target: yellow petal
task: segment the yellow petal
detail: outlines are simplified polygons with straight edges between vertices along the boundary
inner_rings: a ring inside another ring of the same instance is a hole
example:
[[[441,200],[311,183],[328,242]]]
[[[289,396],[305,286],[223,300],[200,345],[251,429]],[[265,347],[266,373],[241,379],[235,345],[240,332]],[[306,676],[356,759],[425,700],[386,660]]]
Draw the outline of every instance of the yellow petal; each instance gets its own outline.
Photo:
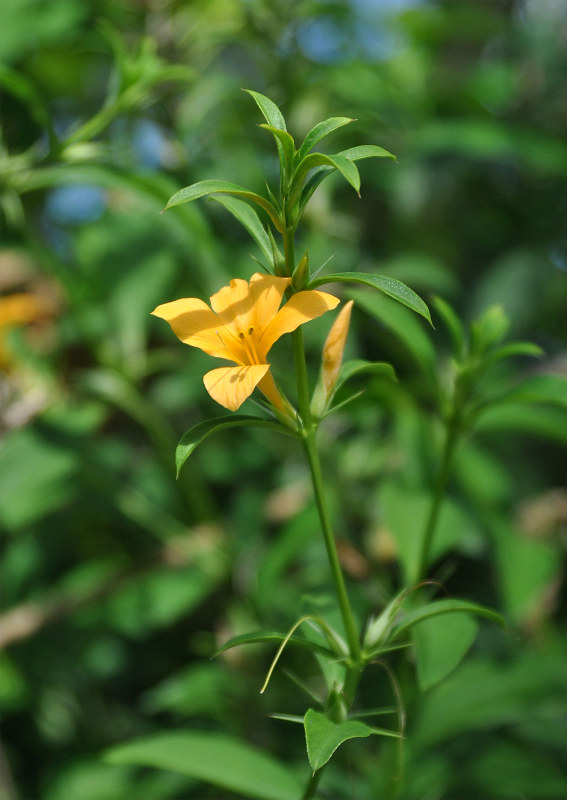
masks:
[[[218,316],[222,323],[230,332],[234,338],[238,339],[240,331],[247,331],[254,323],[254,311],[253,307],[254,301],[247,281],[240,279],[233,279],[228,286],[223,287],[215,294],[210,297],[211,307]]]
[[[349,325],[353,302],[351,299],[342,309],[338,315],[330,331],[323,347],[322,370],[323,378],[326,392],[329,394],[335,386],[338,378],[343,356]]]
[[[255,273],[250,280],[249,288],[253,299],[254,309],[254,322],[257,336],[259,337],[278,311],[281,301],[285,291],[291,282],[291,278],[277,277],[260,273]]]
[[[229,338],[223,334],[223,327],[218,317],[202,300],[195,298],[184,298],[158,306],[152,314],[167,321],[178,338],[185,343],[201,349],[208,354],[213,356],[235,360],[233,356],[223,340]]]
[[[251,394],[269,369],[269,364],[236,367],[222,367],[206,373],[203,379],[205,387],[213,399],[219,404],[232,411],[236,411]]]
[[[301,325],[320,316],[327,311],[337,307],[339,299],[325,292],[311,290],[294,294],[291,298],[279,311],[265,330],[260,340],[263,352],[267,353],[274,342],[278,340],[283,334],[291,332]]]

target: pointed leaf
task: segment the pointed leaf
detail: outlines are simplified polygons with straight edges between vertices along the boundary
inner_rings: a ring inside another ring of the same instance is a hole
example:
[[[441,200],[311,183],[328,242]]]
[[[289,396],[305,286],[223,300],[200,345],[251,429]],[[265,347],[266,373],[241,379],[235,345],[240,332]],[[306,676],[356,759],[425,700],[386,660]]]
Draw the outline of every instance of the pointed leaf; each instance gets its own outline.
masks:
[[[293,165],[293,163],[295,152],[295,144],[291,135],[286,131],[267,124],[260,124],[260,127],[270,132],[274,135],[276,142],[280,144],[284,155],[284,165],[289,174]]]
[[[215,656],[235,647],[248,644],[271,643],[280,643],[286,639],[286,634],[271,632],[260,631],[247,634],[239,635],[230,639],[216,651]],[[323,645],[301,637],[293,635],[287,638],[287,643],[295,645],[308,650],[319,652],[328,657],[335,658],[336,654],[331,650]]]
[[[468,614],[460,613],[451,613],[438,617],[431,617],[420,622],[414,626],[412,633],[416,648],[417,672],[420,686],[423,692],[440,681],[456,668],[466,654],[476,638],[478,627],[476,620]]]
[[[311,281],[307,288],[312,289],[333,282],[349,282],[367,285],[377,289],[420,315],[432,325],[429,309],[423,300],[405,284],[393,278],[386,276],[358,272],[326,275]]]
[[[544,355],[544,350],[534,343],[526,341],[516,341],[498,348],[489,354],[486,360],[486,364],[492,364],[498,361],[515,356],[521,356],[540,357]]]
[[[503,617],[492,609],[467,601],[446,599],[448,600],[440,600],[416,609],[407,613],[403,620],[394,628],[390,637],[392,640],[396,638],[402,633],[421,621],[443,614],[458,612],[482,616],[506,628],[506,623]]]
[[[175,731],[155,734],[116,746],[105,753],[105,762],[116,765],[140,765],[175,772],[257,800],[296,800],[301,794],[302,789],[289,766],[253,746],[224,734],[201,730],[197,731]]]
[[[297,161],[301,161],[309,152],[315,144],[335,130],[356,120],[343,117],[331,117],[315,125],[307,134],[300,148]]]
[[[451,338],[456,356],[460,359],[464,356],[465,336],[464,327],[455,311],[449,303],[439,296],[434,296],[432,300],[434,307],[444,323]]]
[[[313,153],[306,156],[297,167],[291,192],[292,195],[299,190],[305,177],[310,170],[321,166],[330,167],[338,170],[352,187],[359,193],[360,187],[360,176],[356,167],[353,162],[341,154],[331,155],[327,155],[319,153]]]
[[[176,468],[178,476],[183,465],[199,444],[212,433],[229,428],[251,426],[267,428],[276,432],[293,435],[291,429],[287,429],[279,423],[252,416],[238,415],[213,418],[202,422],[189,429],[182,437],[176,449]]]
[[[235,196],[240,198],[246,202],[253,203],[260,206],[263,210],[267,212],[277,229],[281,231],[281,225],[277,211],[273,205],[263,197],[243,187],[226,181],[218,180],[204,180],[191,185],[180,190],[171,197],[166,205],[164,210],[186,203],[210,194],[226,194]]]
[[[270,263],[272,262],[272,248],[269,237],[255,211],[245,202],[234,197],[226,195],[214,196],[211,199],[223,205],[247,230],[256,242]]]
[[[301,191],[299,202],[299,210],[301,212],[317,188],[324,179],[334,171],[334,167],[326,166],[322,166],[315,169],[309,177]],[[362,145],[338,152],[337,156],[342,156],[351,161],[355,161],[372,157],[388,157],[396,161],[396,157],[384,149],[374,145]]]
[[[360,359],[356,359],[347,362],[342,366],[336,386],[335,392],[349,380],[354,377],[363,373],[371,373],[384,375],[396,381],[396,375],[393,366],[386,362],[371,362]]]
[[[268,124],[283,131],[287,131],[285,120],[278,106],[269,98],[264,95],[249,89],[245,89],[243,90],[253,97]]]
[[[548,375],[538,375],[527,379],[518,386],[508,395],[504,399],[508,402],[540,402],[567,407],[567,377],[559,374],[555,375],[552,374]]]
[[[383,148],[375,145],[360,145],[342,151],[338,154],[352,161],[360,160],[373,157],[386,157],[397,161],[396,156]]]
[[[340,745],[351,738],[363,738],[373,735],[382,735],[395,738],[401,738],[397,732],[369,726],[364,723],[355,720],[351,720],[336,724],[332,722],[322,713],[310,709],[305,713],[304,723],[308,756],[310,764],[314,773],[326,764]]]

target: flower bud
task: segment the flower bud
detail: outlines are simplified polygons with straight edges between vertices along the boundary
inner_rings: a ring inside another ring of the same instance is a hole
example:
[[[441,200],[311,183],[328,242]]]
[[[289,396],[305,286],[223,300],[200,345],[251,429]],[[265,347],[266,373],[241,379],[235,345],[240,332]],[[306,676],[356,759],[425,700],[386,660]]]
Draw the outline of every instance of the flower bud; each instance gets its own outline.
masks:
[[[351,300],[342,309],[336,319],[329,333],[323,348],[323,355],[322,372],[325,389],[327,396],[332,392],[336,384],[342,362],[345,345],[348,332],[353,301]]]
[[[332,397],[338,379],[348,332],[353,301],[349,301],[342,309],[336,319],[328,335],[323,348],[321,374],[313,398],[311,406],[312,411],[315,416],[321,416],[326,409]]]

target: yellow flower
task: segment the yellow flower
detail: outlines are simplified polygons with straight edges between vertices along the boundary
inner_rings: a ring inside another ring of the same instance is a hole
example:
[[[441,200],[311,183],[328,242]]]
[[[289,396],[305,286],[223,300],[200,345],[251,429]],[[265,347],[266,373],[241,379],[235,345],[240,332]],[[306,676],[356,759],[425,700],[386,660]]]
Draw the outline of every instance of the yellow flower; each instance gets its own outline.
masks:
[[[152,313],[168,322],[179,339],[185,343],[199,348],[211,356],[227,359],[238,366],[214,369],[203,376],[205,386],[214,401],[235,412],[250,395],[257,386],[279,410],[285,410],[284,402],[271,376],[267,355],[273,344],[284,334],[336,307],[339,300],[332,295],[319,291],[305,291],[296,293],[280,310],[279,307],[285,291],[290,284],[290,278],[277,277],[255,273],[249,281],[234,279],[210,298],[211,308],[199,298],[187,298],[160,305]]]

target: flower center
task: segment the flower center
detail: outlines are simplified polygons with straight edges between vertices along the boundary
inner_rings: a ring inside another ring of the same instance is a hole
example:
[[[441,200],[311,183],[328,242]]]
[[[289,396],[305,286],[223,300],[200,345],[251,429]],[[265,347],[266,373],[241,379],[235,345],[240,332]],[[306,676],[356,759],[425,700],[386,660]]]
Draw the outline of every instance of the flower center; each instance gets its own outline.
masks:
[[[254,337],[254,326],[249,326],[246,331],[240,330],[238,334],[239,338],[243,344],[245,352],[249,359],[251,364],[259,364],[261,363],[256,349]]]

